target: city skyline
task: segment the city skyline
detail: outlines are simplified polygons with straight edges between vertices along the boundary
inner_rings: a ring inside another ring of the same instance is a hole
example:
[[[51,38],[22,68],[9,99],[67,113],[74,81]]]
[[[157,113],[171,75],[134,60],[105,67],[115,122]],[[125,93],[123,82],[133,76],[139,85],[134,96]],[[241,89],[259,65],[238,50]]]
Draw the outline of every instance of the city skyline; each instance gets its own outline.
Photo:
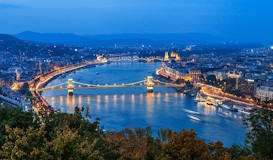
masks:
[[[71,0],[67,1],[62,0],[55,2],[51,0],[47,1],[20,0],[15,0],[8,2],[0,0],[0,19],[5,25],[0,26],[0,33],[16,34],[25,31],[31,31],[43,33],[73,33],[81,35],[111,34],[132,33],[205,33],[236,40],[247,40],[272,42],[272,34],[273,22],[269,20],[273,18],[271,7],[273,2],[265,1],[257,3],[254,1],[229,1],[225,0],[217,1],[210,1],[202,0],[190,1],[186,0],[180,1],[168,1],[164,0],[156,1],[138,1],[134,0],[126,1],[120,0],[116,1],[110,0],[105,0],[97,2],[93,0],[89,1],[84,0],[80,2]]]

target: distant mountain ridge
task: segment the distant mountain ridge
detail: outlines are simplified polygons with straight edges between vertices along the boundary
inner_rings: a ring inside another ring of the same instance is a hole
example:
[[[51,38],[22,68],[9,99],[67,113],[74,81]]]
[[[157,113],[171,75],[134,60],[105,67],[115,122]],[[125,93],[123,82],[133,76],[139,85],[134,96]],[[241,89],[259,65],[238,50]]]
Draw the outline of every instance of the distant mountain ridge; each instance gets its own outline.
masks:
[[[116,43],[123,45],[134,45],[132,44],[138,45],[144,43],[154,44],[169,43],[177,43],[181,44],[194,43],[216,43],[223,42],[223,39],[212,35],[206,34],[196,33],[174,34],[129,34],[131,33],[125,34],[116,34],[102,35],[104,34],[98,35],[78,35],[70,33],[39,33],[27,31],[14,35],[18,38],[23,40],[40,42],[49,43],[63,43],[67,44],[88,45],[106,45]]]
[[[0,41],[15,41],[20,42],[22,41],[17,38],[11,35],[5,34],[0,34]]]

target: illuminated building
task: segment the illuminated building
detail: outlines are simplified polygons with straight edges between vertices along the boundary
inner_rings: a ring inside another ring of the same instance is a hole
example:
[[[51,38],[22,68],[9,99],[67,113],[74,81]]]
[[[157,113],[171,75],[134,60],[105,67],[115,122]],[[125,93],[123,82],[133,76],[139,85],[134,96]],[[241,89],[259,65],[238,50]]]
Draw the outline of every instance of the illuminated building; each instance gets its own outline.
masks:
[[[16,81],[19,81],[20,79],[20,72],[19,74],[18,69],[15,70],[16,74]]]
[[[39,62],[39,69],[41,75],[42,73],[42,64],[40,60]]]
[[[20,89],[20,88],[19,84],[15,82],[15,83],[12,84],[11,89],[16,91]]]
[[[176,56],[176,52],[173,50],[171,53],[171,58],[175,58]]]
[[[257,87],[256,90],[255,97],[263,101],[268,100],[273,100],[273,87],[265,86],[259,86],[261,87]]]
[[[239,74],[237,74],[233,72],[234,73],[228,73],[227,76],[229,78],[235,79],[236,80],[236,84],[235,88],[238,89],[238,84],[239,86],[238,82],[239,84],[239,78],[242,76]]]
[[[54,66],[53,69],[56,70],[60,70],[60,67],[56,66]]]
[[[170,59],[174,59],[176,61],[180,61],[181,59],[178,53],[177,53],[173,50],[171,53],[170,57],[172,58]],[[166,56],[166,55],[165,54],[165,56]]]
[[[180,61],[181,59],[178,53],[176,53],[175,57],[175,61]]]
[[[164,60],[165,62],[169,62],[170,61],[169,57],[168,52],[165,52]]]
[[[15,91],[17,91],[21,88],[24,83],[25,82],[14,82],[10,88]]]
[[[197,69],[191,69],[189,72],[190,77],[191,77],[190,81],[196,81],[196,82],[200,80],[201,75],[201,71]]]
[[[102,56],[97,56],[97,61],[99,62],[106,63],[108,60]]]

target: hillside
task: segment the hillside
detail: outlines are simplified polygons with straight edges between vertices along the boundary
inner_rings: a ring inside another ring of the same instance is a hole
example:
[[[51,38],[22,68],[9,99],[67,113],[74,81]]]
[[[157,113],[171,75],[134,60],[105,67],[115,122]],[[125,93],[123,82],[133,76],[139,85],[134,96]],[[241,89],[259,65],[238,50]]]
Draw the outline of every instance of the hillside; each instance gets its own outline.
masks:
[[[15,37],[11,35],[5,34],[0,34],[0,43],[10,43],[8,42],[13,43],[22,43],[22,41]]]
[[[23,32],[16,35],[15,36],[20,39],[29,41],[33,41],[49,43],[58,43],[82,45],[95,46],[110,46],[116,44],[128,46],[139,46],[142,44],[150,44],[154,46],[159,45],[168,45],[172,43],[181,44],[190,44],[195,43],[199,44],[220,43],[225,41],[221,38],[207,34],[194,33],[178,34],[122,34],[100,35],[79,35],[68,33],[38,33],[27,31],[28,32]]]
[[[20,40],[13,36],[5,34],[0,34],[0,53],[1,51],[5,51],[9,50],[11,52],[15,52],[16,48],[20,48],[24,46],[24,42]]]

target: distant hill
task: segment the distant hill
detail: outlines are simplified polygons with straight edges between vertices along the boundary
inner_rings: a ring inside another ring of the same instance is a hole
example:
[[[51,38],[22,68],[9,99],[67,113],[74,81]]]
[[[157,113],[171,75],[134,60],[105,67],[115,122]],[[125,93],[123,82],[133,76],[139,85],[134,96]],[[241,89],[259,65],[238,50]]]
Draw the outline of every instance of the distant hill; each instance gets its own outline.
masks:
[[[4,51],[8,48],[16,48],[20,47],[24,45],[24,42],[13,36],[5,34],[0,34],[0,51]]]
[[[14,35],[18,38],[23,40],[40,42],[51,43],[73,44],[82,45],[98,46],[102,46],[112,45],[116,43],[120,45],[135,45],[137,46],[141,44],[148,44],[157,45],[174,43],[178,44],[203,43],[207,44],[208,43],[216,43],[223,42],[223,39],[212,35],[206,34],[193,33],[179,34],[124,34],[102,35],[88,35],[84,36],[68,33],[38,33],[27,31]]]
[[[80,43],[83,41],[85,41],[85,39],[83,36],[79,36],[74,34],[66,33],[39,33],[27,31],[25,32],[23,32],[16,35],[15,36],[20,39],[30,41],[42,42],[51,43]]]
[[[5,34],[0,34],[0,40],[1,42],[6,41],[11,41],[18,42],[22,42],[22,41],[15,37],[11,35]]]

